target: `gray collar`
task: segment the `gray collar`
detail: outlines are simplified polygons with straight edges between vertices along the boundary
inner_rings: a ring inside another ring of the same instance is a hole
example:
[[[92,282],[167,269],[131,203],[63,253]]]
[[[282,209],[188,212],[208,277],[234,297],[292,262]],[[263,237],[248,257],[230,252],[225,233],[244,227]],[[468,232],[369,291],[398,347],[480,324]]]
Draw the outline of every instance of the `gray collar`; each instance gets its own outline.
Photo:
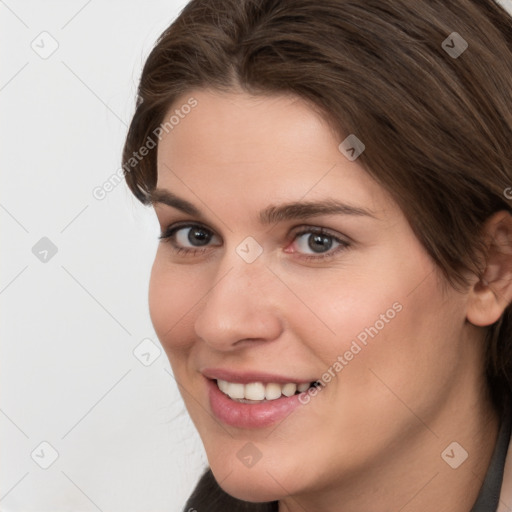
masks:
[[[501,423],[496,444],[490,464],[477,499],[470,512],[496,512],[498,507],[504,471],[505,461],[510,440],[512,423],[510,408],[506,407]]]

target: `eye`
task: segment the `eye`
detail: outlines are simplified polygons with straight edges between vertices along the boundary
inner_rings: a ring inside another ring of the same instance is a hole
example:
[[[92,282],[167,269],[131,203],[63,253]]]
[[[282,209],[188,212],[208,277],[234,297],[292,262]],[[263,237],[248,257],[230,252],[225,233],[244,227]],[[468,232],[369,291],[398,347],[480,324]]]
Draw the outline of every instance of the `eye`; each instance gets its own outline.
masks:
[[[179,229],[175,231],[175,240],[178,245],[182,246],[186,246],[189,244],[194,247],[200,247],[208,244],[214,235],[208,230],[199,226],[193,227],[187,227]]]
[[[297,244],[299,251],[303,252],[322,253],[329,251],[336,243],[332,236],[322,234],[312,233],[306,233],[297,238]]]
[[[295,237],[291,246],[291,250],[286,252],[295,252],[304,254],[306,258],[321,258],[331,256],[342,250],[346,249],[350,246],[349,242],[342,239],[339,236],[332,234],[323,228],[317,227],[310,227],[295,234]]]
[[[161,240],[170,242],[173,247],[179,252],[195,252],[205,250],[210,245],[221,245],[217,236],[209,229],[198,224],[191,224],[187,225],[179,225],[171,226],[163,233],[159,237]]]

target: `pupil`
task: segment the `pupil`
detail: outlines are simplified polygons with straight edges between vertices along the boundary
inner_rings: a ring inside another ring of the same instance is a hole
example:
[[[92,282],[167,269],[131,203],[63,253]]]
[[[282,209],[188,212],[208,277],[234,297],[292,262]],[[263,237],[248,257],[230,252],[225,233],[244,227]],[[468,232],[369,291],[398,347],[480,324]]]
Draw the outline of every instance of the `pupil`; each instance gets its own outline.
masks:
[[[190,229],[188,236],[188,239],[191,244],[198,246],[206,245],[210,239],[210,233],[204,229],[200,228]]]
[[[324,252],[330,249],[332,245],[332,238],[328,236],[324,235],[317,234],[309,237],[308,245],[313,251],[318,252]]]

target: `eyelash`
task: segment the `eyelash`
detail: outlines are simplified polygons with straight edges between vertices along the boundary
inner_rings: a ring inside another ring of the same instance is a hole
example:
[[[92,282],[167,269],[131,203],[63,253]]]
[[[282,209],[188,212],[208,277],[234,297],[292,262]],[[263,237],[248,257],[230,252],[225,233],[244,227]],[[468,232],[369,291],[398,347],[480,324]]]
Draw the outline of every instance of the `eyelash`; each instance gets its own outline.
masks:
[[[332,258],[340,252],[345,250],[351,247],[351,243],[346,240],[342,239],[325,228],[314,226],[306,226],[293,233],[292,241],[306,234],[323,235],[329,237],[335,242],[340,245],[326,253],[319,253],[316,255],[299,253],[301,259],[319,261]],[[173,250],[176,255],[192,256],[197,256],[206,252],[212,247],[208,246],[202,248],[187,248],[176,246],[174,239],[174,235],[180,230],[188,228],[200,228],[208,232],[213,235],[215,235],[213,231],[200,223],[186,223],[169,226],[164,232],[159,235],[158,239],[165,243],[170,244]]]

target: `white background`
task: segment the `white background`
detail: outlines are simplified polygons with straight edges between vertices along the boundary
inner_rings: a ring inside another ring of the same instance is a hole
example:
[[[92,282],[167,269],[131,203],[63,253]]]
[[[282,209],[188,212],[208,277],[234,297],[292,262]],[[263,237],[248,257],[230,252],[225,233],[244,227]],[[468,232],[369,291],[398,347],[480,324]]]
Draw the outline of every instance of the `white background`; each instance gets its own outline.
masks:
[[[132,354],[135,347],[147,337],[160,347],[149,318],[147,298],[149,274],[157,245],[158,225],[152,209],[141,206],[122,182],[101,201],[94,198],[91,191],[105,182],[120,166],[122,144],[134,109],[135,93],[142,66],[157,37],[172,21],[186,2],[163,0],[150,2],[118,0],[0,1],[0,53],[1,163],[0,220],[2,233],[0,278],[1,342],[0,372],[1,410],[0,510],[7,512],[35,511],[180,512],[206,463],[203,448],[184,407],[164,352],[149,366],[145,366]],[[44,264],[31,252],[34,245],[45,236],[57,246],[57,253]],[[59,43],[56,52],[44,60],[31,48],[32,40],[43,50],[53,44],[47,36],[37,37],[45,30]],[[51,460],[51,449],[39,444],[45,440],[59,453],[56,461],[46,470],[37,465]]]
[[[1,406],[0,411],[0,510],[4,512],[90,512],[180,512],[206,464],[205,453],[181,400],[167,360],[160,347],[149,318],[147,296],[149,274],[157,243],[158,225],[151,209],[141,206],[122,182],[100,201],[91,192],[119,170],[123,142],[134,107],[135,90],[142,66],[155,41],[187,2],[175,0],[140,1],[114,0],[0,0],[0,53],[1,163],[0,218],[2,236],[0,278],[1,342],[0,373]],[[58,248],[55,255],[44,253],[44,246],[33,253],[33,247],[45,236]],[[138,354],[148,354],[137,359],[133,350],[146,339]],[[52,50],[52,44],[59,48],[44,59],[39,54]],[[512,0],[504,2],[512,10]]]

